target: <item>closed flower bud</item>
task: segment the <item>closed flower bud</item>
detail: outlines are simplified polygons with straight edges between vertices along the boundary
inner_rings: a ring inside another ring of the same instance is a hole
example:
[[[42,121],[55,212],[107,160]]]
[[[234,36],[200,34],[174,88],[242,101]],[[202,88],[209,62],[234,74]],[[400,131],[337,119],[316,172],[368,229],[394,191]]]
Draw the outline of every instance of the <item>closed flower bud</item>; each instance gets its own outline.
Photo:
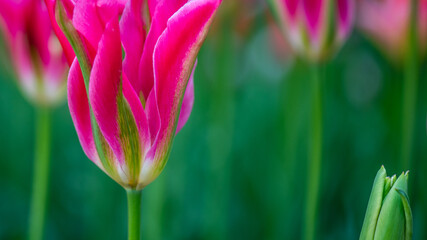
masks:
[[[407,194],[408,178],[408,172],[401,174],[397,180],[395,174],[391,177],[387,177],[385,168],[381,167],[375,178],[364,221],[360,237],[360,240],[373,240],[396,239],[401,239],[408,240],[412,239],[412,215]]]

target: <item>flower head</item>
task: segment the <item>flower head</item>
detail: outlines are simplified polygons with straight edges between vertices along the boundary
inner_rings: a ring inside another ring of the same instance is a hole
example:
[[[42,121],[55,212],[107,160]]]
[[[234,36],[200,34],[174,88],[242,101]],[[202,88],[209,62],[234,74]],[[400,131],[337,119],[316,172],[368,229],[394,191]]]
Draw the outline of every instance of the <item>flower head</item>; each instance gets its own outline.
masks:
[[[40,0],[18,0],[14,1],[6,0],[0,0],[0,28],[5,38],[5,42],[9,50],[11,61],[17,76],[19,84],[27,97],[32,101],[38,104],[47,105],[55,104],[65,96],[65,85],[67,66],[62,49],[51,27],[45,4]]]
[[[359,0],[358,25],[366,34],[371,39],[390,57],[395,60],[400,60],[404,59],[405,54],[408,44],[408,35],[410,19],[410,0],[384,0],[380,1],[376,0]],[[427,0],[418,0],[418,29],[419,43],[421,48],[420,52],[425,53],[427,48]]]
[[[353,18],[354,4],[353,0],[271,0],[273,9],[278,20],[279,24],[290,43],[296,52],[311,60],[318,61],[328,58],[340,47],[351,31],[353,23]]]
[[[360,240],[377,239],[412,239],[412,215],[407,194],[408,176],[408,172],[402,173],[396,181],[396,174],[391,177],[386,177],[386,171],[384,167],[381,167],[375,178],[364,221],[360,237]]]
[[[51,18],[55,16],[63,31],[58,33],[66,36],[76,55],[71,67],[68,82],[68,96],[70,112],[82,146],[87,156],[117,182],[128,189],[141,189],[155,179],[163,169],[168,158],[174,136],[184,125],[189,117],[194,99],[192,71],[195,65],[198,52],[206,36],[208,28],[221,0],[150,0],[146,2],[142,0],[118,1],[100,0],[78,1],[61,1],[47,0],[50,11],[56,10],[56,14],[51,13]]]

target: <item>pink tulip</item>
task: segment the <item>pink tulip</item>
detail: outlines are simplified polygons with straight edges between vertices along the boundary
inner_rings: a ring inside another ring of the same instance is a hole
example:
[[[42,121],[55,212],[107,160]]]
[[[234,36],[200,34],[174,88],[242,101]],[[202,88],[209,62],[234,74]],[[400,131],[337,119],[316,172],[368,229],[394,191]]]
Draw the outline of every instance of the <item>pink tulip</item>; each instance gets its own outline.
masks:
[[[142,189],[157,177],[163,169],[168,159],[175,134],[183,127],[190,115],[194,99],[194,90],[192,74],[198,52],[205,38],[209,27],[221,0],[149,0],[147,4],[142,0],[119,1],[105,0],[74,1],[65,1],[46,0],[54,22],[54,8],[59,24],[64,31],[58,33],[62,41],[76,29],[76,42],[70,41],[77,55],[72,64],[68,80],[68,96],[70,112],[83,149],[88,157],[118,183],[128,189]],[[65,14],[68,18],[66,23],[59,23]],[[90,72],[85,77],[86,67],[90,68]]]
[[[24,94],[32,101],[38,104],[45,105],[55,104],[65,96],[65,89],[67,65],[63,53],[63,51],[55,35],[52,30],[46,7],[42,0],[0,0],[0,27],[5,38],[5,42],[10,53],[11,61]]]
[[[396,60],[404,58],[407,47],[407,44],[410,15],[410,0],[384,0],[380,1],[374,0],[359,0],[358,23],[359,27],[387,54],[391,57]],[[420,49],[421,53],[425,53],[427,46],[427,0],[418,0],[418,30]]]
[[[295,51],[299,54],[304,56],[309,59],[317,61],[327,58],[335,52],[340,47],[351,31],[353,24],[353,20],[354,4],[353,0],[337,0],[332,3],[328,0],[271,0],[273,8],[282,30]]]

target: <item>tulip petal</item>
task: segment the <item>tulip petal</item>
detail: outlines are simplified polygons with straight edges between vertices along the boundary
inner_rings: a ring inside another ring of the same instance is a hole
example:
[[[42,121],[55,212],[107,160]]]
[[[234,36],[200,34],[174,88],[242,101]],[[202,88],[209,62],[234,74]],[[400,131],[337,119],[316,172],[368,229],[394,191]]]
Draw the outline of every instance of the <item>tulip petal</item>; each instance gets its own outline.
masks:
[[[154,89],[148,97],[146,104],[146,113],[148,120],[150,132],[151,141],[152,143],[154,142],[160,127],[160,117],[156,98]]]
[[[91,118],[90,108],[83,78],[77,58],[76,58],[71,65],[68,82],[68,102],[71,116],[76,129],[79,140],[86,155],[91,160],[106,173],[116,181],[120,183],[122,182],[117,170],[113,161],[114,155],[111,149],[106,142],[95,122]],[[96,145],[98,140],[98,146]]]
[[[183,99],[180,113],[177,127],[176,134],[181,130],[186,123],[190,116],[193,107],[194,101],[194,73],[197,63],[193,66],[193,71],[190,77]]]
[[[155,153],[155,158],[161,161],[158,169],[163,169],[164,165],[170,150],[169,146],[174,136],[183,96],[193,67],[195,63],[198,52],[206,36],[208,28],[220,2],[219,0],[194,0],[186,4],[175,13],[168,21],[167,27],[160,37],[156,45],[154,56],[155,86],[155,92],[161,121],[159,131],[152,149]]]
[[[156,8],[158,4],[161,0],[149,0],[147,1],[148,3],[148,8],[150,15],[151,19],[153,19]]]
[[[134,88],[136,90],[136,84],[138,80],[138,72],[139,64],[144,46],[145,36],[144,23],[142,20],[143,5],[143,0],[130,0],[126,5],[122,16],[120,22],[121,39],[125,53],[125,58],[123,64],[123,71]]]
[[[312,39],[318,40],[322,25],[322,14],[326,5],[327,0],[302,0],[303,7],[305,19],[307,23],[307,30],[310,37]]]
[[[138,96],[127,79],[125,75],[123,75],[122,85],[123,87],[123,97],[118,97],[118,119],[120,130],[120,137],[121,145],[123,149],[129,178],[129,184],[132,188],[138,185],[139,173],[144,162],[146,150],[148,150],[151,145],[150,134],[148,126],[148,122],[143,108]]]
[[[122,55],[118,23],[118,19],[114,18],[111,22],[108,23],[105,31],[100,41],[98,51],[96,55],[90,77],[89,90],[89,96],[91,105],[98,125],[103,135],[113,151],[119,163],[122,164],[124,160],[123,152],[119,140],[119,131],[117,119],[117,97],[119,93],[119,88],[121,76],[121,67]]]
[[[27,0],[14,1],[6,0],[0,0],[0,24],[7,28],[5,32],[7,38],[13,38],[7,40],[12,40],[16,35],[16,34],[20,32],[25,31],[26,19],[26,15],[29,14],[31,6],[30,2]]]
[[[49,64],[50,58],[49,42],[52,31],[49,17],[46,9],[43,2],[36,1],[29,6],[33,8],[32,9],[30,20],[27,26],[28,29],[26,30],[28,39],[37,52],[42,64],[45,65]],[[38,26],[46,26],[42,28]]]
[[[163,0],[164,1],[159,1],[156,5],[155,12],[146,41],[139,68],[139,82],[134,84],[135,89],[138,94],[142,91],[143,94],[146,100],[147,99],[153,87],[154,82],[153,63],[153,55],[154,49],[159,37],[167,26],[167,22],[170,17],[181,7],[186,3],[186,0],[167,1]]]
[[[128,1],[126,0],[97,0],[96,2],[97,10],[98,14],[102,23],[103,21],[104,25],[112,19],[110,18],[118,14],[122,13],[125,6]]]
[[[61,45],[67,60],[68,64],[71,66],[75,57],[75,55],[71,46],[69,42],[64,34],[60,28],[56,20],[55,13],[56,0],[45,0],[50,20],[53,30],[59,41]]]
[[[82,76],[78,61],[75,59],[72,64],[69,72],[68,83],[68,103],[72,120],[76,129],[79,140],[84,151],[88,158],[94,162],[97,165],[101,167],[101,164],[97,153],[92,131],[89,103],[88,102],[84,81]]]
[[[296,21],[297,12],[300,1],[301,0],[280,0],[284,2],[284,6],[283,6],[285,11],[286,11],[290,21],[293,23]]]
[[[96,4],[96,0],[84,0],[80,1],[77,1],[75,5],[72,22],[76,30],[86,38],[90,44],[92,48],[96,50],[98,48],[98,44],[104,31],[104,25],[99,17]]]
[[[337,0],[337,7],[338,30],[338,36],[342,42],[346,36],[347,36],[351,29],[352,22],[352,18],[353,18],[351,9],[355,7],[352,6],[353,2],[350,0]]]

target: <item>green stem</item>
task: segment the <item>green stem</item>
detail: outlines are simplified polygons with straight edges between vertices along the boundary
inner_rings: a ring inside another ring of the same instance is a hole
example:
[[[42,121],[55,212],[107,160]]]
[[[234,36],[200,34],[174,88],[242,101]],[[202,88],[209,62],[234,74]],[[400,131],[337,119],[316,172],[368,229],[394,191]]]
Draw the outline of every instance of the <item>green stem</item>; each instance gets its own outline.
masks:
[[[320,72],[320,66],[313,64],[312,89],[312,113],[310,125],[311,125],[311,134],[309,137],[309,147],[310,145],[309,153],[306,200],[306,208],[304,230],[304,239],[309,240],[315,240],[317,211],[317,207],[319,192],[321,167],[322,153],[322,92]]]
[[[153,240],[158,240],[162,239],[162,229],[163,213],[165,201],[166,179],[164,175],[160,175],[148,190],[144,200],[143,212],[145,209],[145,213],[142,219],[146,224],[144,225],[146,229],[141,237]]]
[[[401,159],[401,169],[409,169],[411,160],[415,118],[416,112],[417,87],[418,81],[418,55],[417,18],[417,0],[411,0],[411,5],[410,22],[408,34],[408,44],[406,60],[403,90],[402,129]]]
[[[39,240],[43,239],[43,232],[45,220],[45,215],[47,192],[48,187],[49,171],[50,133],[50,112],[48,108],[42,107],[38,107],[37,112],[35,144],[35,157],[33,177],[32,198],[30,208],[28,240]]]
[[[141,201],[142,191],[140,190],[131,190],[127,189],[128,211],[128,239],[131,240],[140,240],[140,236],[141,216]]]

